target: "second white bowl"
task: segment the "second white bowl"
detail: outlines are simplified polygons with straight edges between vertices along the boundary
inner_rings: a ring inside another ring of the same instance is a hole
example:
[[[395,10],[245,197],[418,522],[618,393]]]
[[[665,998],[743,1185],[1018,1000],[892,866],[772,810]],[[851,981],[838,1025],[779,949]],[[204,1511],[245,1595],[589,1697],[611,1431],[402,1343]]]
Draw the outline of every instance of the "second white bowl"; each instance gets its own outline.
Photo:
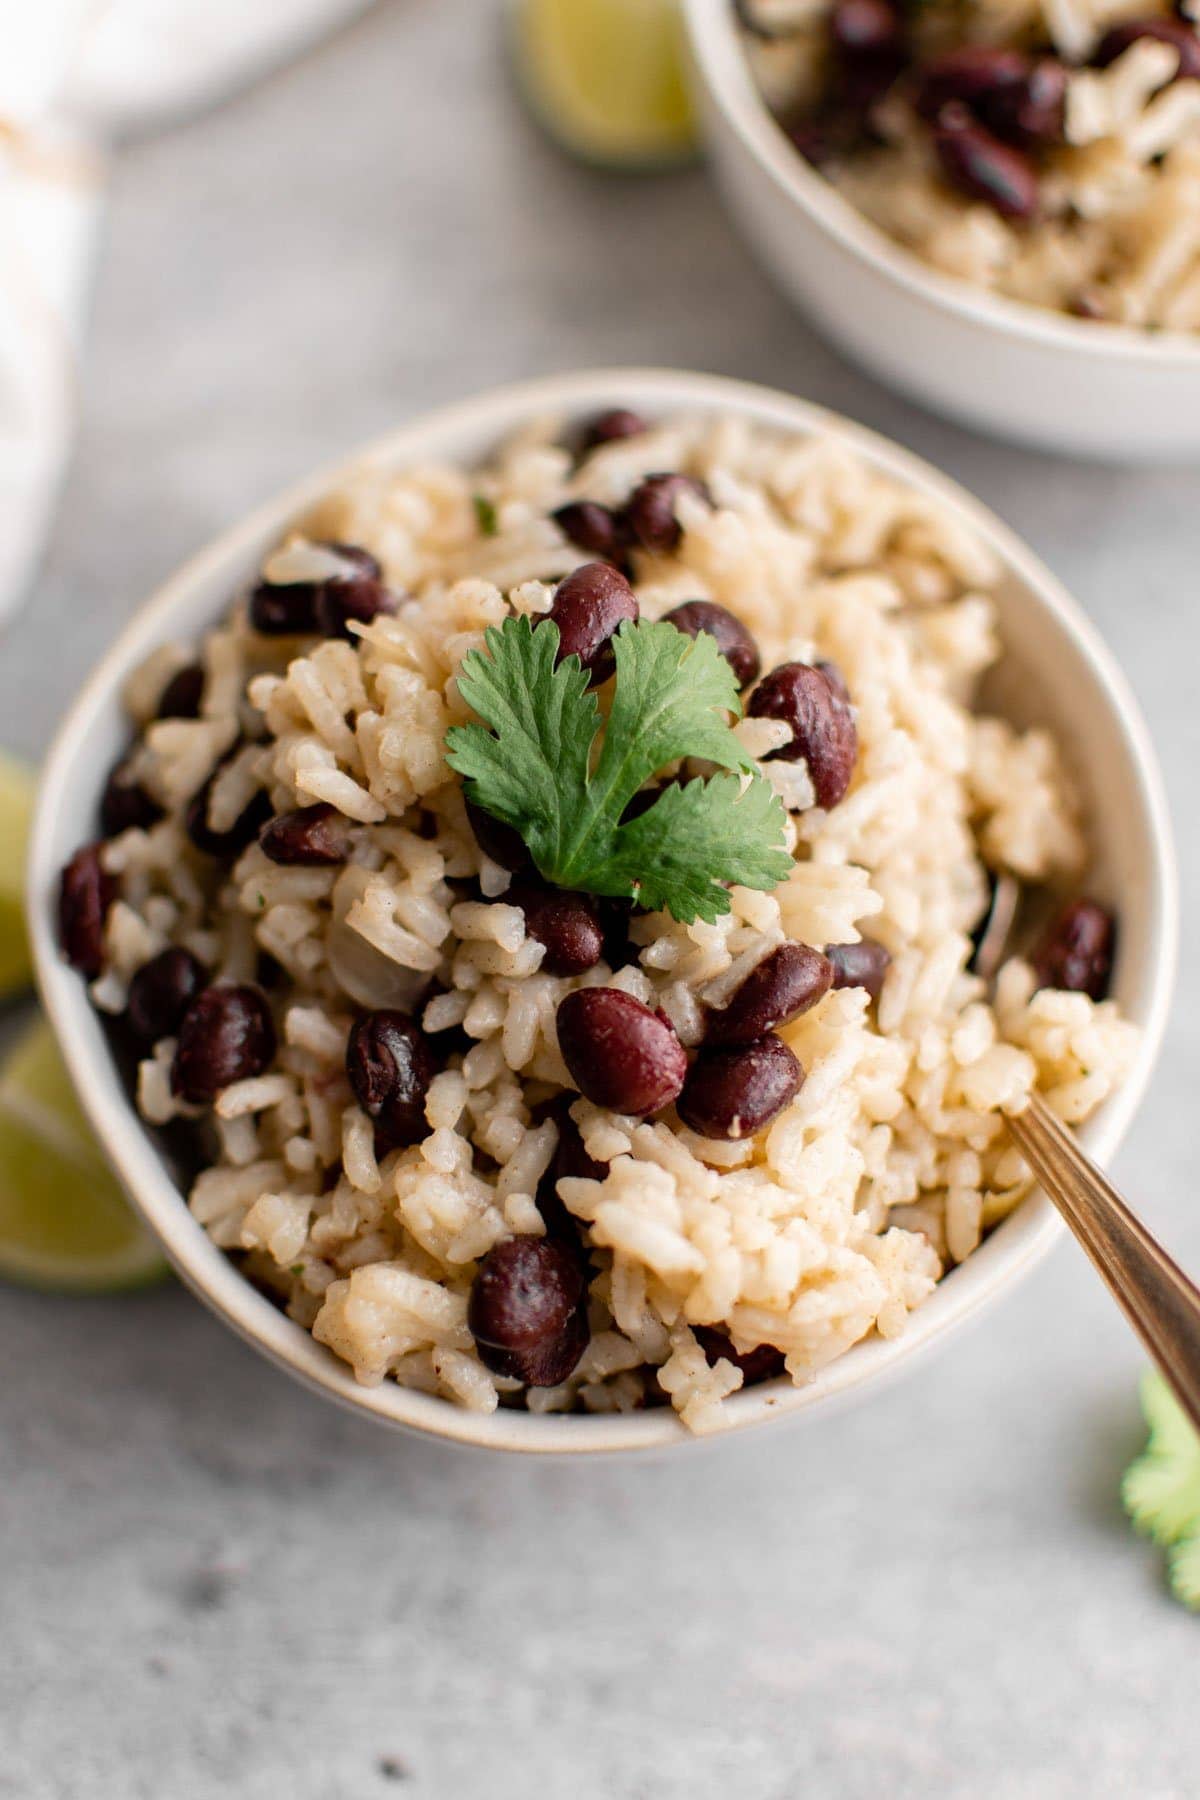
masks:
[[[1200,334],[1154,333],[1080,320],[993,294],[941,274],[887,237],[856,210],[795,151],[770,115],[753,81],[729,0],[683,0],[701,119],[715,172],[735,222],[779,285],[851,356],[908,396],[969,425],[1049,450],[1120,462],[1200,458]]]

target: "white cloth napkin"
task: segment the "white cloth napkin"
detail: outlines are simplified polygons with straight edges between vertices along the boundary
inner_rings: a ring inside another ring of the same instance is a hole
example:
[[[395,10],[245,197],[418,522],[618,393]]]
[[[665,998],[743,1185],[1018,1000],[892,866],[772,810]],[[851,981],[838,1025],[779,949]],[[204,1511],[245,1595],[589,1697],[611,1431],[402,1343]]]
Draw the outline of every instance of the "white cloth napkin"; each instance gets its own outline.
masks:
[[[365,6],[369,0],[0,0],[0,625],[28,589],[71,442],[89,275],[99,231],[107,164],[112,140],[206,104],[299,51]]]

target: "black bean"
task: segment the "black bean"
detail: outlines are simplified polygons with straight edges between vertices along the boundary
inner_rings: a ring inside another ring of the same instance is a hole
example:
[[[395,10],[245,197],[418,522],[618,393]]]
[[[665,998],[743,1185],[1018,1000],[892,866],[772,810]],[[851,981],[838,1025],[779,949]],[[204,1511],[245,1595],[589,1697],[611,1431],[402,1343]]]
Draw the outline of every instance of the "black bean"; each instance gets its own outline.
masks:
[[[1004,88],[982,100],[976,109],[983,122],[1001,139],[1022,148],[1043,148],[1060,143],[1064,136],[1067,75],[1065,67],[1053,58],[1045,57],[1035,62],[1026,77],[1016,85]]]
[[[321,581],[286,583],[258,582],[249,599],[249,619],[254,629],[266,635],[305,635],[314,634],[352,636],[347,627],[350,621],[368,622],[381,613],[395,612],[396,600],[383,585],[381,566],[371,553],[358,546],[335,542],[324,542],[315,547],[334,553],[348,566],[346,572]]]
[[[602,1180],[607,1176],[607,1165],[591,1157],[586,1150],[582,1137],[570,1111],[574,1098],[568,1093],[558,1095],[550,1105],[547,1115],[553,1118],[558,1128],[558,1142],[552,1168],[555,1181],[566,1178]]]
[[[842,94],[857,107],[869,107],[881,98],[893,84],[907,61],[906,33],[902,13],[890,0],[836,0],[830,15],[830,36]]]
[[[350,848],[350,822],[332,804],[320,802],[277,815],[264,826],[259,837],[260,846],[267,857],[278,865],[333,866],[346,862]]]
[[[318,629],[326,636],[338,636],[352,640],[355,635],[348,629],[351,622],[368,624],[378,616],[394,614],[397,608],[396,598],[383,583],[382,570],[377,560],[366,550],[356,546],[337,543],[326,546],[356,567],[353,575],[335,577],[319,584],[315,610]]]
[[[748,1045],[702,1051],[694,1063],[676,1105],[681,1120],[700,1135],[720,1140],[739,1140],[759,1132],[789,1104],[801,1087],[805,1070],[782,1039],[769,1034]]]
[[[587,1306],[585,1301],[576,1308],[560,1336],[533,1350],[506,1353],[499,1350],[480,1350],[481,1359],[492,1366],[496,1373],[506,1374],[530,1387],[554,1387],[566,1380],[577,1367],[590,1342],[590,1329]]]
[[[1034,166],[1022,151],[1003,143],[972,118],[965,107],[955,103],[941,109],[934,131],[934,147],[945,178],[963,194],[986,204],[1003,217],[1020,220],[1032,219],[1038,204],[1038,178]]]
[[[772,758],[806,761],[817,804],[826,809],[836,806],[849,788],[857,757],[857,733],[852,710],[827,674],[817,667],[797,662],[781,665],[766,676],[752,694],[747,707],[751,716],[781,719],[792,728],[792,742],[771,753]]]
[[[503,899],[508,903],[520,906],[524,914],[527,933],[546,948],[541,968],[554,975],[578,975],[595,966],[602,958],[605,946],[604,927],[598,903],[592,896],[554,888],[526,880],[513,885]]]
[[[604,947],[603,958],[614,971],[637,959],[638,951],[630,942],[629,927],[634,908],[633,900],[616,897],[598,897],[601,920],[604,932]]]
[[[129,777],[128,759],[122,759],[111,770],[101,799],[100,812],[101,829],[105,838],[112,838],[129,829],[147,830],[164,816],[163,809],[139,782]]]
[[[815,112],[802,112],[782,121],[786,135],[801,155],[816,167],[821,168],[860,149],[865,145],[878,143],[879,139],[872,120],[873,96],[858,97],[842,71],[829,87]]]
[[[613,510],[597,502],[582,500],[567,503],[555,510],[551,515],[569,541],[588,554],[617,562],[626,546],[623,520]]]
[[[216,985],[203,989],[189,1005],[179,1026],[178,1042],[171,1073],[172,1091],[191,1103],[201,1104],[210,1101],[233,1082],[258,1076],[269,1067],[276,1050],[276,1033],[267,997],[255,986]]]
[[[252,589],[248,603],[248,619],[253,629],[264,635],[311,635],[317,632],[316,601],[319,584],[311,582],[273,583],[263,579]]]
[[[712,503],[704,484],[691,477],[677,473],[657,473],[646,476],[629,497],[624,510],[624,518],[632,537],[647,551],[665,554],[676,549],[682,538],[682,528],[676,516],[676,505],[683,494],[690,493]]]
[[[782,1376],[785,1372],[785,1354],[771,1344],[762,1344],[747,1352],[738,1352],[725,1332],[716,1327],[695,1325],[692,1330],[703,1351],[710,1366],[723,1359],[731,1363],[743,1373],[743,1389]]]
[[[708,1042],[726,1045],[748,1044],[808,1010],[820,1000],[833,984],[834,971],[829,959],[808,945],[792,942],[781,945],[756,966],[735,991],[726,1008],[709,1012],[706,1037]]]
[[[379,1153],[413,1144],[429,1133],[424,1111],[427,1091],[437,1070],[437,1060],[428,1038],[407,1014],[394,1010],[380,1010],[369,1013],[354,1025],[349,1038],[346,1061],[348,1079],[357,1102],[375,1123]]]
[[[670,1022],[621,989],[595,987],[570,993],[558,1004],[557,1021],[559,1046],[573,1083],[590,1101],[618,1112],[645,1115],[662,1109],[678,1096],[686,1076],[688,1059]]]
[[[847,684],[840,668],[836,663],[828,659],[815,659],[813,666],[823,674],[836,696],[847,705],[851,705],[851,696]]]
[[[116,880],[101,866],[101,844],[93,843],[80,848],[63,868],[60,885],[58,917],[60,943],[69,963],[90,981],[99,976],[104,966],[104,930],[108,911],[118,892]]]
[[[755,640],[747,628],[731,611],[714,602],[699,599],[681,603],[664,615],[664,619],[685,634],[694,638],[704,632],[714,638],[720,651],[733,669],[739,688],[744,688],[757,679],[761,671],[761,660]]]
[[[558,1140],[552,1161],[540,1180],[535,1198],[549,1237],[568,1246],[587,1268],[587,1258],[582,1243],[578,1221],[558,1194],[558,1182],[565,1178],[603,1180],[607,1174],[607,1167],[587,1155],[579,1130],[570,1114],[571,1095],[563,1093],[534,1115],[536,1123],[546,1116],[552,1118],[557,1126]]]
[[[631,1373],[639,1377],[642,1389],[641,1397],[634,1402],[635,1409],[658,1409],[670,1406],[671,1400],[659,1381],[659,1368],[647,1362]]]
[[[163,690],[158,703],[157,715],[158,719],[194,719],[199,717],[203,701],[205,682],[205,672],[200,664],[192,664],[182,668],[169,680]]]
[[[627,579],[607,562],[589,562],[574,570],[559,583],[548,617],[558,626],[560,639],[557,662],[573,654],[578,656],[584,669],[590,671],[592,685],[596,685],[610,676],[615,662],[610,640],[622,621],[639,619],[639,604]]]
[[[472,1289],[468,1320],[474,1336],[491,1346],[513,1350],[530,1348],[560,1333],[583,1296],[583,1285],[578,1268],[552,1239],[521,1234],[498,1245],[481,1260]]]
[[[353,567],[353,574],[333,577],[334,582],[353,580],[361,576],[379,582],[383,574],[382,567],[377,558],[364,547],[340,541],[324,540],[318,547],[329,551]]]
[[[278,990],[290,979],[282,964],[271,954],[259,948],[255,958],[255,978],[257,985],[269,992]]]
[[[649,428],[643,416],[629,409],[615,408],[604,411],[590,420],[585,430],[583,444],[586,451],[607,443],[644,434]]]
[[[1032,62],[1024,51],[991,45],[967,44],[947,51],[933,58],[922,67],[915,97],[915,106],[920,115],[933,123],[945,105],[959,101],[974,111],[980,101],[991,101],[996,95],[1019,87],[1028,77]]]
[[[865,935],[858,942],[825,946],[825,955],[834,969],[833,988],[838,989],[864,987],[874,1001],[878,999],[891,961],[890,953],[881,943]]]
[[[1039,986],[1086,993],[1096,1002],[1107,995],[1112,969],[1116,930],[1113,915],[1095,902],[1083,898],[1067,906],[1051,923],[1031,959]]]
[[[127,1019],[136,1037],[147,1047],[176,1034],[187,1009],[206,984],[205,968],[192,953],[180,946],[171,946],[153,957],[137,970],[130,982],[127,1003]]]
[[[832,163],[843,148],[839,134],[824,116],[796,118],[785,126],[787,138],[799,154],[816,169],[823,169]]]
[[[489,859],[510,872],[516,873],[531,868],[531,859],[523,840],[515,828],[495,818],[468,798],[465,802],[467,818],[479,847]]]
[[[231,826],[223,831],[215,831],[208,822],[208,807],[211,791],[219,771],[214,771],[189,803],[184,816],[184,827],[191,841],[202,853],[231,862],[257,835],[273,814],[269,796],[263,788],[257,791]]]
[[[1106,68],[1139,39],[1148,38],[1171,45],[1179,54],[1178,70],[1171,80],[1200,78],[1200,37],[1194,25],[1184,20],[1164,17],[1152,17],[1139,20],[1129,20],[1111,27],[1101,39],[1093,58],[1094,65]]]
[[[853,56],[881,54],[895,48],[902,38],[903,25],[900,13],[890,0],[836,0],[830,19],[832,39],[840,51]]]
[[[467,1320],[482,1361],[495,1372],[518,1379],[530,1386],[554,1386],[565,1380],[576,1366],[589,1340],[586,1310],[586,1282],[578,1259],[568,1247],[549,1237],[520,1236],[499,1244],[481,1261],[470,1292]]]
[[[396,598],[385,587],[362,580],[351,583],[334,582],[326,585],[318,604],[317,618],[320,631],[325,637],[340,637],[353,642],[358,636],[349,629],[351,623],[369,624],[377,617],[394,614],[398,608]]]

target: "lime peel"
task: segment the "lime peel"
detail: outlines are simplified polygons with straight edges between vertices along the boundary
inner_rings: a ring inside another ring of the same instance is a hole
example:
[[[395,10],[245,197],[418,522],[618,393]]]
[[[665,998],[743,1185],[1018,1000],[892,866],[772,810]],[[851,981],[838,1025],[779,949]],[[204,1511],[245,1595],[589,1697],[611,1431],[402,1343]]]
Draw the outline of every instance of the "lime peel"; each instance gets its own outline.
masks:
[[[157,1244],[133,1213],[88,1128],[47,1023],[35,1016],[0,1069],[0,1278],[38,1288],[71,1293],[106,1293],[145,1285],[166,1273],[167,1266]]]
[[[35,786],[34,774],[27,766],[4,752],[0,752],[0,999],[29,986],[32,976],[30,952],[24,917],[23,881]]]
[[[684,75],[685,57],[683,30],[676,0],[514,0],[514,52],[519,80],[531,107],[548,132],[568,151],[586,160],[612,167],[654,167],[683,159],[695,148],[695,128]]]

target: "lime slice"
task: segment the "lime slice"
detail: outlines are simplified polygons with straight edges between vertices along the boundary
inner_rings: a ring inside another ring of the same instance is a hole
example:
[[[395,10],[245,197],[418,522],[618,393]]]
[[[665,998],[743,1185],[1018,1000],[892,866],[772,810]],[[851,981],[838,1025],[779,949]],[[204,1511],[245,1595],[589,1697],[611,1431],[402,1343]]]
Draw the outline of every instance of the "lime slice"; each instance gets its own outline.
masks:
[[[22,887],[34,789],[33,775],[27,767],[0,751],[0,998],[30,984],[31,964],[25,924]]]
[[[72,1292],[109,1292],[142,1285],[165,1273],[166,1265],[156,1244],[132,1212],[98,1148],[75,1097],[50,1029],[42,1019],[34,1018],[0,1069],[0,1277],[35,1287]]]
[[[680,160],[694,149],[695,132],[684,76],[685,50],[677,0],[514,0],[515,55],[519,77],[530,104],[550,134],[568,150],[587,160],[615,167],[648,167]]]

